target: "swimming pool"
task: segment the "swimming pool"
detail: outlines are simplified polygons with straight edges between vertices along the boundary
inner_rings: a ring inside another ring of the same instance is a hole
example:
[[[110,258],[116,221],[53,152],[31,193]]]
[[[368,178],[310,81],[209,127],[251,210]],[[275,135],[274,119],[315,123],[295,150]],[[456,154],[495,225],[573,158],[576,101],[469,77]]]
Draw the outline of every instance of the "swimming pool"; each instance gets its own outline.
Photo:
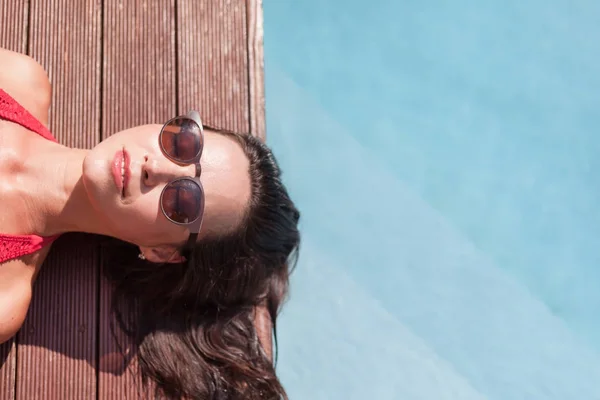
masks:
[[[300,261],[292,279],[291,298],[281,317],[279,373],[292,399],[558,399],[600,399],[600,214],[595,207],[599,204],[600,138],[600,40],[600,4],[591,0],[574,2],[510,1],[489,3],[462,0],[450,2],[332,1],[264,1],[266,94],[268,139],[282,164],[286,181],[303,214],[302,228],[304,240]]]

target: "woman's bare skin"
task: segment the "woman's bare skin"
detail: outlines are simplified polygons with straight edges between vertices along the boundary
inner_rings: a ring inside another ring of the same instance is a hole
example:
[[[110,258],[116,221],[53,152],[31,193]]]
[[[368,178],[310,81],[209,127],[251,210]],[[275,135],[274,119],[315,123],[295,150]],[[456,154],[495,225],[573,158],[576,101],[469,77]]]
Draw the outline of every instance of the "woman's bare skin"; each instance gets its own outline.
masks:
[[[26,207],[15,190],[14,175],[18,171],[23,160],[31,154],[33,148],[46,140],[16,124],[0,120],[0,181],[7,183],[0,186],[0,200],[2,207],[0,213],[0,232],[6,234],[23,234],[30,233],[28,229],[30,223],[23,216]],[[35,253],[16,259],[8,261],[0,265],[0,343],[6,341],[16,333],[23,323],[31,300],[32,286],[42,264],[50,249],[49,245]],[[0,48],[0,87],[28,110],[34,117],[47,126],[48,122],[48,113],[51,97],[51,86],[43,67],[30,57]]]

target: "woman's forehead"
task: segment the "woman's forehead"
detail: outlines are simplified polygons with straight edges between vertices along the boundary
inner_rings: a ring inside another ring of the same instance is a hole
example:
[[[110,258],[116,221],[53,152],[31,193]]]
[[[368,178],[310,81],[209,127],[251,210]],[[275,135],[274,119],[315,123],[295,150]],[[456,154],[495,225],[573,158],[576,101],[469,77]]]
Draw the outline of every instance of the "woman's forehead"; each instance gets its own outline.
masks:
[[[251,188],[249,169],[249,161],[242,148],[236,140],[221,134],[210,132],[205,132],[205,147],[200,162],[202,166],[202,173],[200,178],[204,189],[206,200],[203,229],[212,232],[233,229],[238,225],[244,215],[250,200]]]

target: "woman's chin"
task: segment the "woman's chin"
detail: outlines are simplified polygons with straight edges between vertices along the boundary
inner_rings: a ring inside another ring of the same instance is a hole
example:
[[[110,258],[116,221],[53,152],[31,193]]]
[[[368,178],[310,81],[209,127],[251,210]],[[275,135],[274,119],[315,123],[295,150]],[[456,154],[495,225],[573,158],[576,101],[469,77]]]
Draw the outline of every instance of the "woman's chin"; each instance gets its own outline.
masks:
[[[118,195],[117,191],[105,170],[107,163],[100,160],[86,159],[83,164],[82,179],[83,185],[91,204],[97,212],[104,213],[114,204],[117,199]]]

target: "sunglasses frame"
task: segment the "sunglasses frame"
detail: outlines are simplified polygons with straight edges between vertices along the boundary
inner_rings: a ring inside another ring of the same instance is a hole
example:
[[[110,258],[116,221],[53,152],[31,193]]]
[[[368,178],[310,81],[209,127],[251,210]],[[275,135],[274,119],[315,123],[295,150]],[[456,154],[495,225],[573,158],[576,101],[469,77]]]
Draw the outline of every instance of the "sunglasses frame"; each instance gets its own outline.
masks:
[[[200,115],[197,111],[191,111],[186,114],[170,119],[162,126],[158,139],[161,150],[165,156],[171,161],[180,165],[195,165],[195,176],[191,177],[185,176],[174,179],[168,182],[163,189],[160,196],[160,207],[162,212],[167,219],[174,224],[187,227],[190,232],[190,235],[184,247],[184,251],[189,251],[194,245],[196,241],[202,225],[204,215],[205,195],[202,184],[200,180],[201,170],[200,159],[203,151],[204,143],[204,130]],[[182,180],[187,180],[196,184],[200,191],[201,197],[201,201],[199,215],[195,220],[185,223],[178,222],[171,219],[165,211],[163,205],[163,196],[168,186]],[[165,128],[174,121],[182,119],[187,119],[192,121],[197,124],[200,129],[200,148],[197,155],[192,159],[183,161],[169,155],[164,148],[161,140]]]

